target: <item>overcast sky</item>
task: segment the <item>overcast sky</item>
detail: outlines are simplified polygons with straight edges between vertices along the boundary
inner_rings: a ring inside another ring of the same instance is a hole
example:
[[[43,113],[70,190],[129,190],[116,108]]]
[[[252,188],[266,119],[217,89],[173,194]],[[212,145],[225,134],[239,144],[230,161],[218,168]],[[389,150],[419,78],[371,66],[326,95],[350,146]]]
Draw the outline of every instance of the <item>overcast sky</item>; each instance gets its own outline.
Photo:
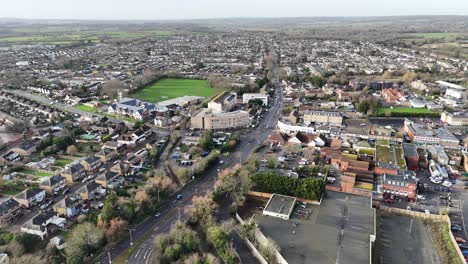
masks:
[[[468,15],[468,0],[388,0],[384,1],[374,0],[0,0],[0,17],[34,18],[87,19],[140,19],[145,20],[207,18],[240,17],[302,17],[325,16],[386,16],[409,15]]]

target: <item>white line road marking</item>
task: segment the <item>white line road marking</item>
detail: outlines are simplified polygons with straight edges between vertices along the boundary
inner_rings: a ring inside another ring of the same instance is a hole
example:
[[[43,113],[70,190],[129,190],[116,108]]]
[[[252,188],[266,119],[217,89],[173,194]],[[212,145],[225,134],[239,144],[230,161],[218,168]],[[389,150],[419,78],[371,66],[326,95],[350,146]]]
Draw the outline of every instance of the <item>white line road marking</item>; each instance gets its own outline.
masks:
[[[139,248],[135,256],[135,258],[138,258],[138,256],[142,248]]]

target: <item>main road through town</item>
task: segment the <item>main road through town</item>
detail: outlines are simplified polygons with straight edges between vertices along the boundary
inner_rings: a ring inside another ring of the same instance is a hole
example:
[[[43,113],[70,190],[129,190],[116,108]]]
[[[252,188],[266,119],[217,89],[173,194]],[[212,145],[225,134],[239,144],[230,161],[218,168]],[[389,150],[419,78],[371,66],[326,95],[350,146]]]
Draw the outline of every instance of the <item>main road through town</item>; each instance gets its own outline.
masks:
[[[275,93],[270,109],[264,116],[255,129],[242,133],[240,142],[236,149],[227,157],[223,158],[224,162],[222,166],[215,166],[208,170],[204,176],[195,179],[186,185],[167,203],[163,205],[158,216],[155,215],[135,228],[132,234],[132,240],[135,241],[146,238],[138,247],[134,249],[128,259],[128,263],[147,264],[154,249],[154,239],[159,235],[168,232],[171,226],[179,219],[182,221],[187,221],[189,217],[186,212],[186,208],[190,207],[192,203],[192,197],[195,195],[202,195],[214,189],[214,185],[217,175],[217,169],[231,167],[246,160],[255,147],[262,143],[267,137],[275,126],[279,117],[282,101],[282,94],[278,77],[278,62],[276,59],[273,66]],[[96,263],[107,264],[114,260],[129,249],[132,243],[129,239],[125,239],[116,244],[110,251],[106,251],[96,259]],[[177,194],[181,194],[183,198],[179,200],[174,198]],[[279,57],[274,53],[274,57]]]

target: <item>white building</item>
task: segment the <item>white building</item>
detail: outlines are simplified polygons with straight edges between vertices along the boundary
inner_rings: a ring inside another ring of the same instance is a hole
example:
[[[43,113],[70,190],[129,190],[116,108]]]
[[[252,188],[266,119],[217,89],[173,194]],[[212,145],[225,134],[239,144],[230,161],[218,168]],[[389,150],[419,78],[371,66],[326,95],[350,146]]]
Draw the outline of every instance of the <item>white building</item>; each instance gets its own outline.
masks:
[[[289,219],[294,207],[296,202],[296,198],[294,197],[283,195],[277,194],[273,194],[267,204],[264,210],[263,211],[263,215],[265,215],[280,218],[285,220]],[[282,176],[277,176],[280,177],[284,177]]]
[[[244,93],[243,96],[243,102],[244,104],[249,103],[249,101],[254,99],[258,99],[262,101],[264,106],[267,106],[269,102],[269,98],[268,94],[256,93]]]

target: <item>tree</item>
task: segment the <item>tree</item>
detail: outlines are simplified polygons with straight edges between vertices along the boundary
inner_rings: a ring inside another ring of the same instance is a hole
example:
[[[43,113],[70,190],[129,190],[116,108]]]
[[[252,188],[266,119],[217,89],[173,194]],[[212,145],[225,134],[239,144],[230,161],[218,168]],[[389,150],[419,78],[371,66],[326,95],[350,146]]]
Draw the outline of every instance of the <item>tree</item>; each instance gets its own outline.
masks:
[[[164,264],[175,263],[183,258],[188,255],[198,250],[200,245],[200,241],[195,232],[187,227],[187,226],[180,221],[177,221],[171,228],[168,234],[161,235],[156,238],[155,243],[155,251],[158,257],[159,263]]]
[[[109,221],[111,219],[119,216],[120,212],[117,206],[118,196],[113,192],[108,195],[107,196],[102,209],[100,219],[104,221],[105,222]]]
[[[69,155],[74,156],[78,151],[78,150],[75,145],[69,145],[66,150],[66,151]]]
[[[213,217],[216,210],[217,206],[213,199],[213,194],[209,193],[204,196],[194,196],[192,199],[192,207],[189,208],[188,211],[193,221],[200,224],[202,226],[207,227],[212,224],[214,220]]]
[[[204,131],[201,136],[199,141],[199,145],[202,149],[206,150],[210,150],[210,149],[214,148],[213,136],[212,132],[208,131]]]
[[[393,77],[393,76],[392,72],[391,72],[387,70],[382,74],[382,78],[385,79],[392,79]]]
[[[24,121],[14,121],[14,122],[6,127],[7,132],[12,133],[21,133],[26,132],[30,130],[30,128],[29,124]]]
[[[364,114],[368,114],[367,113],[370,109],[370,103],[366,100],[361,101],[358,105],[357,110],[362,113]]]
[[[120,81],[115,79],[113,80],[107,81],[102,87],[102,92],[110,98],[113,99],[117,98],[120,91],[123,95],[125,92],[125,87],[123,83]]]
[[[417,74],[413,71],[409,71],[407,72],[403,75],[402,80],[407,83],[409,83],[416,79],[417,78]]]
[[[83,261],[82,258],[88,256],[96,251],[102,243],[104,236],[104,232],[91,223],[85,221],[85,223],[77,225],[73,230],[68,240],[65,248],[65,252],[67,257],[71,262],[75,263],[79,263]]]
[[[216,257],[210,253],[201,254],[195,253],[191,255],[184,260],[183,264],[220,264],[220,260]]]
[[[322,77],[315,75],[310,78],[310,81],[315,87],[320,88],[325,84],[325,82]]]
[[[9,262],[11,264],[22,264],[26,263],[43,264],[47,264],[51,263],[45,256],[38,254],[24,254],[26,255],[17,256],[10,259]]]
[[[125,231],[125,230],[128,225],[127,221],[124,220],[120,218],[114,218],[109,221],[109,223],[106,228],[105,231],[105,235],[108,241],[112,242],[116,242],[122,235]]]

